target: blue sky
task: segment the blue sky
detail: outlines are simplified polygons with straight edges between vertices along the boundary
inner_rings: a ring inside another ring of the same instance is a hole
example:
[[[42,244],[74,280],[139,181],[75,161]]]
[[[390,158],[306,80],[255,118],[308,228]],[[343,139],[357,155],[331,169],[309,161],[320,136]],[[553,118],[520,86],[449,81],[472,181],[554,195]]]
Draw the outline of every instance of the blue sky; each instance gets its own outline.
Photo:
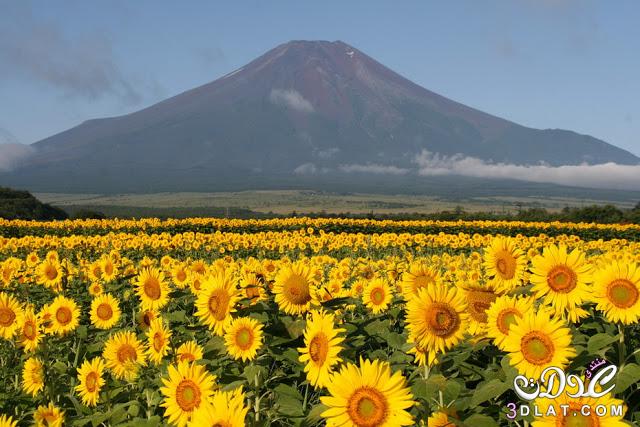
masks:
[[[524,125],[539,128],[562,128],[593,135],[640,155],[640,2],[633,0],[611,2],[582,0],[426,1],[209,1],[205,2],[133,1],[0,1],[0,136],[12,134],[20,142],[31,143],[92,118],[125,114],[220,77],[279,44],[292,39],[343,40],[424,87],[455,100]]]

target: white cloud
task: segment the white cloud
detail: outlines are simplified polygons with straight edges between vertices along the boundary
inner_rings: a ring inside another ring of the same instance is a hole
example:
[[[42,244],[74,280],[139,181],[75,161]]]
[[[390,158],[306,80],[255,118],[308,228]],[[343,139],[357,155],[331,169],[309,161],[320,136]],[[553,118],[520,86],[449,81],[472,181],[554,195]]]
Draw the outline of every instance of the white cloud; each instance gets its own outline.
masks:
[[[0,172],[8,172],[17,167],[33,153],[33,149],[29,146],[18,143],[8,143],[6,144],[0,144]]]
[[[301,175],[303,175],[314,174],[318,172],[318,169],[315,164],[311,163],[306,163],[299,166],[294,169],[294,174]]]
[[[275,104],[283,106],[300,112],[309,113],[314,112],[315,110],[312,104],[297,91],[293,89],[272,89],[270,95],[270,101]]]
[[[482,178],[495,178],[514,179],[526,181],[592,188],[640,190],[640,165],[622,165],[614,163],[608,163],[593,165],[584,164],[578,165],[555,166],[543,165],[521,165],[501,163],[489,163],[477,158],[458,155],[448,157],[424,151],[413,159],[418,166],[418,173],[424,176],[447,175],[457,175]]]
[[[407,170],[409,169],[400,168],[396,166],[390,165],[368,164],[364,165],[360,164],[349,164],[345,165],[341,165],[339,168],[341,171],[349,173],[367,173],[380,174],[401,175],[406,174],[411,171]]]

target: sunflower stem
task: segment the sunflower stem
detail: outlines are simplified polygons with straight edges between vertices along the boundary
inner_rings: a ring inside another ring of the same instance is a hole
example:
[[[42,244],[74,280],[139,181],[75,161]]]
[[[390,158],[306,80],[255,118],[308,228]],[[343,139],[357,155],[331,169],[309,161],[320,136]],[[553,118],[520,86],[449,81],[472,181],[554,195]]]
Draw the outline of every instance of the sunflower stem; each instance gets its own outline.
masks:
[[[624,332],[624,328],[621,323],[618,323],[618,328],[619,336],[620,336],[618,344],[619,360],[619,369],[621,369],[624,364],[626,359],[625,354]]]

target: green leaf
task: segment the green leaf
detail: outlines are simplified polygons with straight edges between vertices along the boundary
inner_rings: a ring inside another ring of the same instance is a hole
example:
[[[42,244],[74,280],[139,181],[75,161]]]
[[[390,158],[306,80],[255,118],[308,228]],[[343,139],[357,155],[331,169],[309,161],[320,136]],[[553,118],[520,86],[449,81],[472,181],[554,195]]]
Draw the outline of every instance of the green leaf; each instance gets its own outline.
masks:
[[[464,426],[469,427],[498,427],[498,423],[491,418],[487,416],[479,414],[474,414],[465,420]]]
[[[304,413],[301,400],[290,396],[285,395],[278,398],[278,412],[283,415],[294,417],[300,417],[304,415]]]
[[[502,381],[497,379],[493,379],[485,383],[475,390],[472,399],[472,405],[476,406],[486,401],[501,395],[509,389],[510,385]]]
[[[587,345],[587,349],[590,354],[594,354],[599,352],[602,349],[619,340],[619,336],[617,335],[613,336],[608,334],[600,333],[590,337]]]
[[[613,391],[615,395],[623,392],[630,386],[635,383],[640,382],[640,366],[634,363],[632,363],[623,366],[619,372],[614,380],[616,386]]]
[[[313,425],[318,423],[322,421],[322,419],[321,415],[327,408],[324,404],[319,404],[314,406],[308,414],[305,420],[305,425]]]
[[[275,387],[274,391],[280,396],[287,396],[295,398],[299,400],[303,400],[303,397],[297,388],[291,386],[286,384],[279,384],[279,385]]]

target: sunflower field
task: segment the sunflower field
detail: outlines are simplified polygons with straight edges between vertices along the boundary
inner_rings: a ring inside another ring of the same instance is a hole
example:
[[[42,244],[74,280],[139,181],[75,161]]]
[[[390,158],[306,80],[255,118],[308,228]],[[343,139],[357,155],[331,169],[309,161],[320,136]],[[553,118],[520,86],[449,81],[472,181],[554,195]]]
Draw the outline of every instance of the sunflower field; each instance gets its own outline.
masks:
[[[193,219],[179,220],[84,220],[49,222],[0,221],[0,426],[324,426],[504,426],[636,426],[640,421],[640,227],[636,225],[500,222],[381,221],[295,218],[267,220]],[[568,373],[566,392],[524,400],[513,388],[519,376],[532,381],[523,387],[555,393],[557,384],[537,380],[551,366]],[[617,367],[612,381],[594,386],[598,396],[584,394],[595,360]],[[580,411],[585,406],[622,409],[601,413]],[[539,408],[540,413],[512,410],[524,406]],[[548,413],[554,402],[568,410]]]

